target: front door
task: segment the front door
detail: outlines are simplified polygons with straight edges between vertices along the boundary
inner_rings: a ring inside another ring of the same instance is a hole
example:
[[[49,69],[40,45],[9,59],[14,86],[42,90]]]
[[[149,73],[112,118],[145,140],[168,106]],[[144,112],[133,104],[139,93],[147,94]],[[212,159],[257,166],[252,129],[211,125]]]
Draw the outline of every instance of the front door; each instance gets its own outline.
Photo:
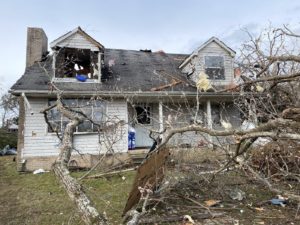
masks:
[[[152,107],[148,104],[139,104],[135,106],[136,122],[135,128],[136,132],[136,147],[146,147],[148,148],[152,146],[153,142],[153,141],[149,136],[150,131],[148,130],[152,128],[152,122],[153,122],[151,118],[152,111]]]

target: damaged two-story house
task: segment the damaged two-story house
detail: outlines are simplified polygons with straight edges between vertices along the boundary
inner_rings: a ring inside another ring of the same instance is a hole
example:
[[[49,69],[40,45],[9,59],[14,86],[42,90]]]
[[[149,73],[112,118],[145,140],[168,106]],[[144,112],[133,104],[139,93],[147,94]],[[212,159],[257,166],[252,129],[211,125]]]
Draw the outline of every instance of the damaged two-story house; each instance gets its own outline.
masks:
[[[217,93],[213,90],[204,92],[197,92],[197,81],[201,72],[206,72],[209,81],[214,89],[231,85],[234,79],[234,72],[233,63],[235,52],[214,36],[189,55],[181,54],[170,54],[162,51],[154,52],[147,50],[126,50],[106,48],[79,27],[50,42],[49,52],[47,36],[41,28],[28,28],[27,39],[26,70],[24,74],[11,88],[11,93],[20,97],[20,110],[18,148],[18,160],[22,166],[21,170],[33,170],[39,168],[50,169],[59,152],[60,140],[56,134],[61,134],[68,121],[54,108],[50,110],[46,118],[41,111],[55,102],[57,90],[61,91],[64,103],[68,106],[82,111],[90,118],[99,124],[109,122],[123,121],[116,129],[106,134],[88,119],[77,127],[74,136],[74,153],[73,162],[80,166],[89,167],[94,164],[98,156],[109,150],[125,159],[128,151],[128,129],[134,128],[136,133],[135,140],[135,148],[149,149],[154,140],[149,135],[151,130],[162,131],[166,128],[182,126],[197,122],[211,128],[223,129],[220,123],[221,118],[227,121],[234,127],[240,126],[240,115],[238,109],[234,107],[233,101],[237,94],[230,92]],[[178,146],[198,146],[203,144],[206,139],[218,141],[194,132],[190,132],[183,134],[176,134],[168,144]]]

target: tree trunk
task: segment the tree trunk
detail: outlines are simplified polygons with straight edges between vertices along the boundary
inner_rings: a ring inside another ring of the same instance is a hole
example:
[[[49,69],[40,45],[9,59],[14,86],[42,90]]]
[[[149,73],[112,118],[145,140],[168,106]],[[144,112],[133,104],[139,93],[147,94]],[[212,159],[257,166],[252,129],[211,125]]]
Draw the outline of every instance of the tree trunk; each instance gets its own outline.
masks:
[[[72,201],[74,201],[77,206],[78,210],[81,215],[83,221],[88,225],[94,224],[100,225],[104,225],[108,224],[107,220],[104,215],[100,215],[98,211],[93,207],[91,202],[84,192],[82,187],[77,181],[77,180],[70,176],[70,173],[67,166],[70,159],[73,147],[73,137],[74,131],[77,125],[81,123],[84,120],[77,114],[66,109],[61,103],[58,97],[58,110],[65,116],[71,120],[67,125],[64,131],[64,133],[61,147],[60,148],[60,153],[58,158],[53,166],[53,169],[55,174],[63,185]]]

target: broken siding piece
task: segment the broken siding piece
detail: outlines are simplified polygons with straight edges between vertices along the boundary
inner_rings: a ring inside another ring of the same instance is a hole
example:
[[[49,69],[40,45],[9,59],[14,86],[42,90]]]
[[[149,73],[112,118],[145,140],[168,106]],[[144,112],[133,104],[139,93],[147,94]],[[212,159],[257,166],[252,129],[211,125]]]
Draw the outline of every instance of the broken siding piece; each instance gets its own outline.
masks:
[[[168,148],[165,148],[158,151],[154,151],[150,153],[140,166],[138,167],[136,176],[130,193],[125,207],[123,212],[123,216],[132,208],[139,203],[141,196],[139,189],[139,187],[155,190],[157,189],[163,180],[166,169],[166,163],[170,153]]]

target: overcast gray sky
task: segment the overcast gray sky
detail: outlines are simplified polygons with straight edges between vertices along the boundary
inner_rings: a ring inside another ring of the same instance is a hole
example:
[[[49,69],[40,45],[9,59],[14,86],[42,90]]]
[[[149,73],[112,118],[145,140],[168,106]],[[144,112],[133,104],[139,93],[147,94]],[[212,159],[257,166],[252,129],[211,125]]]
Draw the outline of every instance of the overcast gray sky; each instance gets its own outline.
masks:
[[[300,26],[300,1],[291,0],[204,0],[96,0],[25,0],[0,0],[0,23],[1,27],[0,44],[0,81],[2,89],[6,90],[24,73],[25,65],[26,27],[43,27],[48,37],[49,43],[56,38],[78,26],[80,26],[93,37],[106,47],[110,48],[133,49],[137,50],[142,49],[162,50],[173,53],[190,53],[198,46],[212,36],[218,37],[231,47],[237,50],[241,43],[245,40],[246,36],[242,29],[246,28],[251,32],[256,33],[271,23],[275,26],[289,24],[297,30]]]

